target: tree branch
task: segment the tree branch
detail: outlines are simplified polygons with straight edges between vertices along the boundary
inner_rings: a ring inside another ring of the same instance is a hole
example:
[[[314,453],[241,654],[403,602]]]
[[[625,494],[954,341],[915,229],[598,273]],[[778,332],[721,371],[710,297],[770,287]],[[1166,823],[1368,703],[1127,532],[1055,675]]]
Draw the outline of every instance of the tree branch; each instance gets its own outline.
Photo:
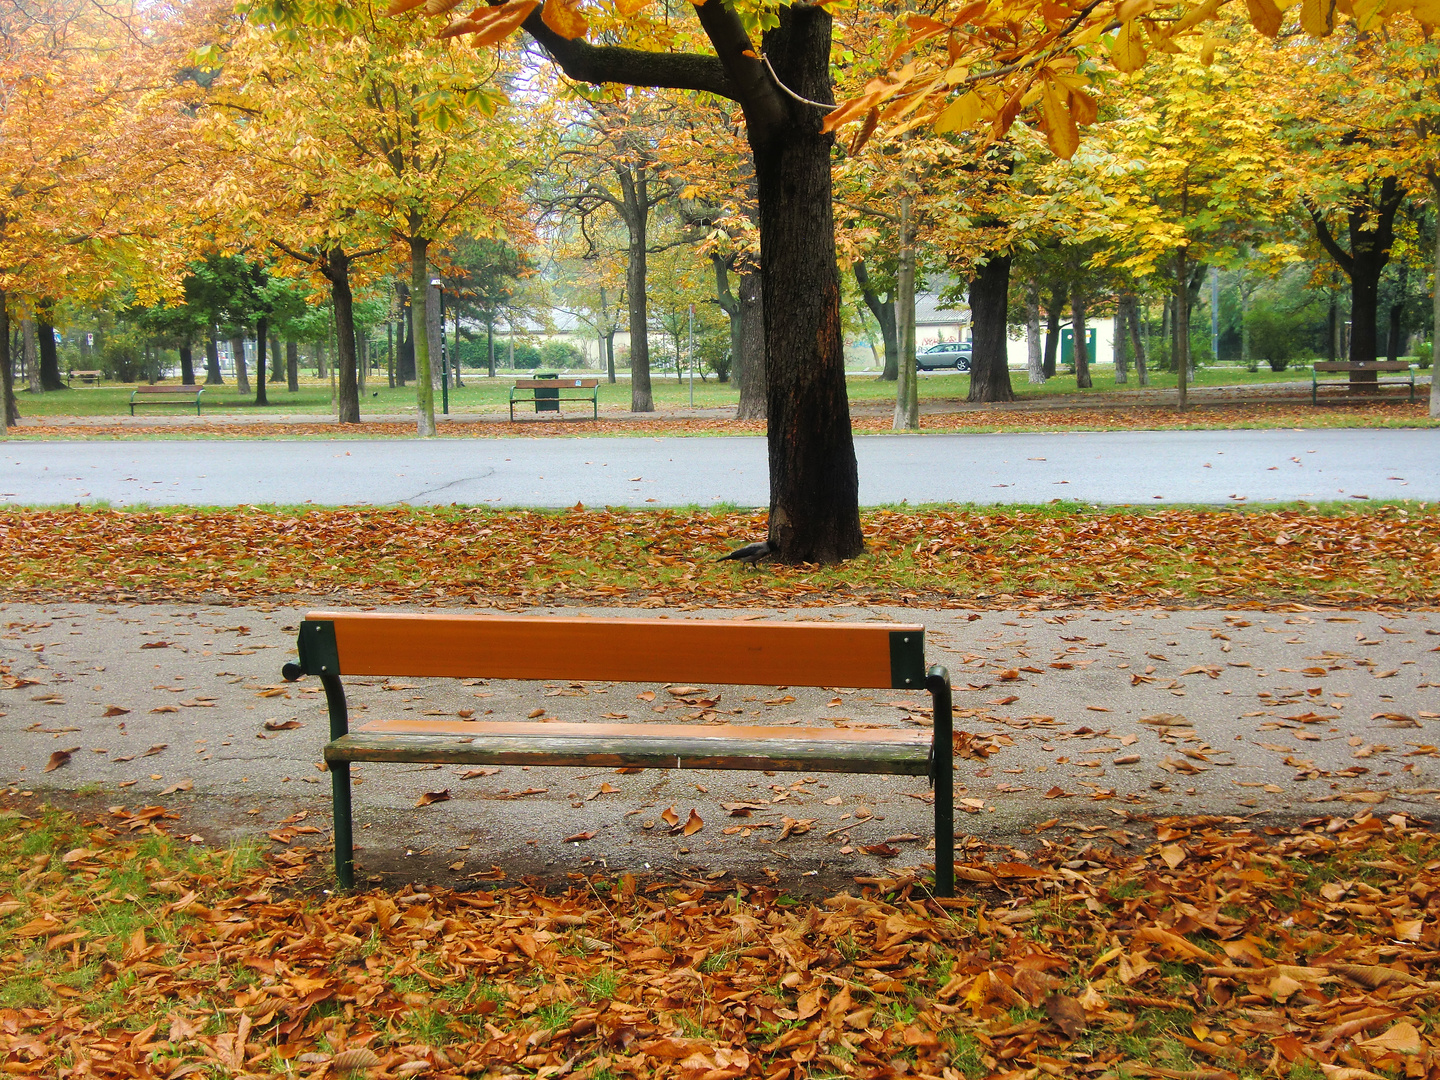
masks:
[[[1352,274],[1354,262],[1353,257],[1344,251],[1335,239],[1317,206],[1309,198],[1303,198],[1302,203],[1312,219],[1316,229],[1317,237],[1322,245],[1347,275]]]
[[[527,33],[546,50],[569,78],[593,84],[616,83],[637,86],[693,90],[711,93],[739,101],[739,92],[719,57],[693,53],[661,53],[615,46],[595,46],[584,41],[563,38],[544,24],[538,7],[522,24]],[[720,0],[710,0],[710,5],[719,6]]]

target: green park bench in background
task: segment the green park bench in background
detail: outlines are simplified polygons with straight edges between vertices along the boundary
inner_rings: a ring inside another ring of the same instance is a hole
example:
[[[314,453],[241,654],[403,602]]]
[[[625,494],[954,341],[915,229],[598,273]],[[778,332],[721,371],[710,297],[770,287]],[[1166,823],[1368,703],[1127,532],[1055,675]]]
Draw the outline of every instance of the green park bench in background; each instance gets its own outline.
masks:
[[[536,412],[561,412],[560,401],[589,401],[592,405],[592,419],[598,419],[598,388],[601,381],[597,378],[556,378],[517,379],[510,391],[510,421],[515,421],[515,402],[534,402]]]
[[[928,776],[934,788],[936,890],[942,896],[954,895],[951,677],[943,666],[925,664],[922,625],[506,615],[319,611],[308,614],[298,630],[299,662],[284,665],[284,679],[319,676],[327,698],[331,737],[323,752],[333,779],[335,875],[343,888],[354,884],[350,765],[353,761],[549,766],[803,771]],[[770,727],[759,725],[378,719],[351,730],[341,675],[698,684],[881,688],[930,692],[933,707],[931,731],[888,728]]]
[[[1413,367],[1406,361],[1349,362],[1345,361],[1316,361],[1312,367],[1312,404],[1318,404],[1318,395],[1322,389],[1339,391],[1355,400],[1372,400],[1379,395],[1379,386],[1409,385],[1409,402],[1415,401],[1415,380]],[[1353,380],[1352,375],[1360,373],[1375,373],[1375,378],[1362,381]],[[1403,373],[1405,377],[1381,378],[1385,373]],[[1321,374],[1344,375],[1344,379],[1333,378],[1321,379]]]
[[[131,416],[134,416],[136,405],[194,405],[198,416],[201,411],[201,396],[204,391],[204,387],[171,384],[137,386],[129,398]]]

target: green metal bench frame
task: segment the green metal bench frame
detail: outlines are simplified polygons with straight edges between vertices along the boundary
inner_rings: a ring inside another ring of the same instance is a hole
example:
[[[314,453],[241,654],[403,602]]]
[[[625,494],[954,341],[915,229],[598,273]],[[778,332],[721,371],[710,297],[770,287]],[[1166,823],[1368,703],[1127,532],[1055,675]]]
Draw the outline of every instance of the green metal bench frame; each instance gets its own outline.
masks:
[[[560,401],[589,401],[592,405],[592,419],[598,420],[598,402],[599,378],[559,378],[554,380],[546,379],[529,379],[519,380],[510,388],[509,401],[510,421],[515,421],[514,409],[516,402],[535,402],[539,411],[540,402],[555,402],[555,409],[546,411],[560,412]],[[555,396],[541,397],[532,392],[540,390],[556,390]],[[568,389],[588,390],[589,393],[565,395],[559,392]],[[532,390],[531,396],[517,396],[517,391]]]
[[[350,762],[356,761],[596,767],[600,766],[800,771],[927,776],[934,789],[936,892],[943,897],[954,894],[953,731],[950,675],[943,665],[924,665],[924,627],[847,623],[755,622],[712,620],[460,615],[447,613],[311,612],[298,629],[299,660],[283,666],[286,681],[318,675],[326,695],[331,737],[323,752],[333,779],[335,873],[341,888],[354,887]],[[341,674],[541,680],[591,679],[624,682],[701,682],[713,685],[844,685],[929,691],[933,707],[931,732],[898,729],[770,728],[742,726],[398,720],[369,722],[352,733]]]
[[[1312,405],[1318,404],[1318,392],[1321,387],[1350,390],[1357,400],[1374,400],[1367,394],[1362,396],[1354,394],[1355,382],[1348,377],[1355,373],[1377,373],[1376,380],[1357,384],[1364,387],[1374,387],[1409,384],[1409,402],[1415,402],[1415,373],[1414,366],[1402,361],[1348,362],[1342,361],[1316,361],[1312,366]],[[1346,376],[1346,380],[1334,379],[1321,380],[1319,376],[1321,372]],[[1381,378],[1379,374],[1405,372],[1408,378]]]
[[[197,387],[164,385],[136,387],[129,398],[130,414],[134,417],[136,405],[183,405],[194,404],[197,416],[201,414],[201,397],[205,387]],[[157,398],[171,397],[178,400],[153,400]]]

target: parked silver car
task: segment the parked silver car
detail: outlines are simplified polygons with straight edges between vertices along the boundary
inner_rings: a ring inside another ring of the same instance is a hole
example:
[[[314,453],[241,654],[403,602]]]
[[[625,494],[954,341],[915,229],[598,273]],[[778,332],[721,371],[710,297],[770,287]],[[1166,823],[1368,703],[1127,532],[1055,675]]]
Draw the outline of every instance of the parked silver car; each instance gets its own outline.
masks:
[[[943,368],[953,368],[960,373],[970,371],[972,347],[970,342],[941,342],[924,349],[916,355],[917,370],[931,370]]]

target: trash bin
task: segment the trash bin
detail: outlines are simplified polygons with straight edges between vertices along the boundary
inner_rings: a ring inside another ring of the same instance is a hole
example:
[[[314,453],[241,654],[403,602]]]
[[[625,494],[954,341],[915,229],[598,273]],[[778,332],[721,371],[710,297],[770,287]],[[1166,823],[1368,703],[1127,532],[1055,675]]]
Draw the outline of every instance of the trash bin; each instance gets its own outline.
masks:
[[[557,384],[553,387],[535,387],[535,412],[550,411],[560,412],[558,372],[536,372],[534,377],[538,380],[555,380]]]

